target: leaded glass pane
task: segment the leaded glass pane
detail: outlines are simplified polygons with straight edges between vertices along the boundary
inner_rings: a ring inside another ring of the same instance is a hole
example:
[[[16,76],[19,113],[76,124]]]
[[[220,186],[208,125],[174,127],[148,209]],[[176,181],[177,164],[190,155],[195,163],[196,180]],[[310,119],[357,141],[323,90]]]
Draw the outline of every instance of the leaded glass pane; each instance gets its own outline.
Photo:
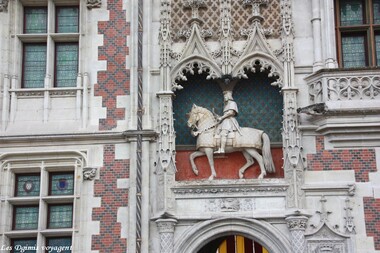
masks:
[[[340,17],[341,25],[344,26],[355,25],[359,25],[364,23],[363,8],[363,2],[360,0],[341,0],[340,3]]]
[[[380,35],[376,35],[375,37],[376,49],[377,65],[379,66],[380,64]]]
[[[77,7],[59,7],[56,14],[57,16],[57,33],[78,33],[79,31],[79,8]]]
[[[74,189],[74,177],[73,173],[68,173],[66,174],[52,174],[51,176],[50,189],[50,195],[73,195]]]
[[[56,87],[76,87],[76,80],[78,72],[78,44],[57,44],[56,47]]]
[[[54,205],[50,206],[49,211],[49,221],[48,228],[67,228],[72,227],[72,221],[73,207],[70,203],[70,205]]]
[[[15,209],[15,224],[14,229],[17,230],[24,230],[37,229],[38,225],[38,213],[39,209],[38,206],[29,207],[31,206],[27,207],[14,207]]]
[[[16,239],[14,240],[13,241],[13,251],[11,252],[20,253],[33,253],[37,252],[37,240],[35,239]]]
[[[47,8],[43,7],[40,7],[36,8],[25,8],[24,11],[25,18],[24,23],[24,33],[46,33],[47,31]]]
[[[374,19],[374,23],[376,24],[380,24],[380,0],[373,0],[373,5]]]
[[[24,44],[23,75],[23,88],[44,88],[44,81],[46,70],[46,53],[47,49],[46,44]]]
[[[38,175],[17,175],[16,182],[16,194],[14,194],[18,197],[23,196],[39,196],[40,188],[40,176]]]
[[[361,67],[366,66],[365,45],[365,41],[364,36],[346,36],[342,37],[342,46],[343,62],[343,66],[347,68],[352,67]]]
[[[70,238],[48,238],[47,243],[47,247],[49,247],[49,252],[54,253],[71,253],[72,245],[72,239]]]

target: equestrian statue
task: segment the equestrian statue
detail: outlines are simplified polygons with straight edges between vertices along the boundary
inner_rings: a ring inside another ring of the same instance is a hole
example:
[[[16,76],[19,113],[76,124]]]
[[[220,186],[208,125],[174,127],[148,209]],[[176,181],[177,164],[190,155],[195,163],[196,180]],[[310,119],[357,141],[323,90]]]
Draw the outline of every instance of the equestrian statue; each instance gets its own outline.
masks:
[[[195,164],[194,159],[200,156],[206,155],[211,169],[211,175],[209,178],[210,181],[216,177],[216,172],[214,166],[214,154],[221,154],[241,151],[246,160],[246,164],[239,169],[239,178],[243,178],[245,170],[254,164],[254,159],[258,162],[261,172],[258,178],[262,179],[266,174],[275,172],[275,168],[272,157],[270,147],[270,140],[267,134],[261,130],[244,127],[240,127],[236,119],[238,112],[238,107],[232,96],[232,91],[228,90],[223,92],[225,104],[222,117],[207,109],[194,104],[191,110],[188,114],[188,126],[192,129],[191,134],[197,138],[196,148],[197,150],[190,155],[190,160],[193,172],[198,176],[198,170]]]

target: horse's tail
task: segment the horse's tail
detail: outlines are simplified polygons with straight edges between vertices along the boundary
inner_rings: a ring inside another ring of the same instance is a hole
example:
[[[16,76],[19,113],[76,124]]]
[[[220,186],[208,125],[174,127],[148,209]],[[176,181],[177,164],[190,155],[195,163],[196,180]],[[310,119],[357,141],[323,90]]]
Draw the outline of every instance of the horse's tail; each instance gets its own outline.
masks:
[[[275,172],[275,168],[272,157],[270,145],[270,141],[269,136],[265,133],[263,133],[262,136],[263,145],[262,150],[262,154],[266,171],[270,173],[274,173]]]

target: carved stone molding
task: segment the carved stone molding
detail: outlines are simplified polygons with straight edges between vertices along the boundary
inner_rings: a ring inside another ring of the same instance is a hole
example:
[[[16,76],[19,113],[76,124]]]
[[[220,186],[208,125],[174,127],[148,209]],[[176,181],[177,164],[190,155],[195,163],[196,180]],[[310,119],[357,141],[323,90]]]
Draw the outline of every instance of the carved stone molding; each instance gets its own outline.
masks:
[[[304,216],[290,216],[286,218],[288,228],[290,229],[288,230],[306,230],[307,225],[308,217]]]
[[[205,207],[205,211],[208,212],[226,212],[253,211],[254,209],[254,203],[253,199],[247,199],[249,198],[244,199],[232,198],[224,198],[222,199],[214,199],[208,200]]]
[[[242,185],[237,182],[234,184],[231,181],[230,185],[234,185],[234,186],[222,185],[207,185],[197,184],[193,182],[193,185],[186,186],[182,185],[177,185],[172,188],[173,192],[177,195],[206,195],[213,194],[211,195],[228,194],[246,194],[250,193],[263,195],[268,194],[273,194],[277,193],[283,195],[288,189],[288,185],[284,184],[279,183],[279,184],[268,185],[263,182],[255,185]]]
[[[6,12],[8,10],[8,6],[9,0],[0,0],[0,12]]]
[[[345,201],[346,205],[345,209],[344,207],[345,213],[345,218],[344,216],[345,222],[345,226],[344,224],[345,229],[345,233],[348,234],[354,234],[357,232],[355,231],[354,216],[353,217],[352,212],[353,208],[350,205],[350,199],[347,197]]]
[[[86,4],[88,9],[99,8],[101,7],[102,1],[103,0],[87,0]]]
[[[324,253],[328,252],[339,253],[351,253],[356,252],[350,237],[351,236],[342,234],[335,230],[331,228],[325,223],[313,232],[314,233],[305,234],[306,242],[307,246],[306,253]]]
[[[95,179],[97,171],[97,168],[91,167],[87,167],[83,168],[83,180],[91,181]]]

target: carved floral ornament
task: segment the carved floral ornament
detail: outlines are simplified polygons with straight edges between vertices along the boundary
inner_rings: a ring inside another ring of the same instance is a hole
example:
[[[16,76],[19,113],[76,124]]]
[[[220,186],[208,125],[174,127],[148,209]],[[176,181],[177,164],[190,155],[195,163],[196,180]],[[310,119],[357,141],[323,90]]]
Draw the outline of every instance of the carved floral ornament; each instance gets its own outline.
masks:
[[[86,4],[88,9],[99,8],[100,8],[102,3],[101,0],[87,0]]]
[[[0,0],[0,12],[4,12],[7,11],[9,0]]]
[[[83,169],[83,180],[87,180],[90,181],[94,180],[96,176],[97,168],[91,167],[86,167],[84,168]]]

